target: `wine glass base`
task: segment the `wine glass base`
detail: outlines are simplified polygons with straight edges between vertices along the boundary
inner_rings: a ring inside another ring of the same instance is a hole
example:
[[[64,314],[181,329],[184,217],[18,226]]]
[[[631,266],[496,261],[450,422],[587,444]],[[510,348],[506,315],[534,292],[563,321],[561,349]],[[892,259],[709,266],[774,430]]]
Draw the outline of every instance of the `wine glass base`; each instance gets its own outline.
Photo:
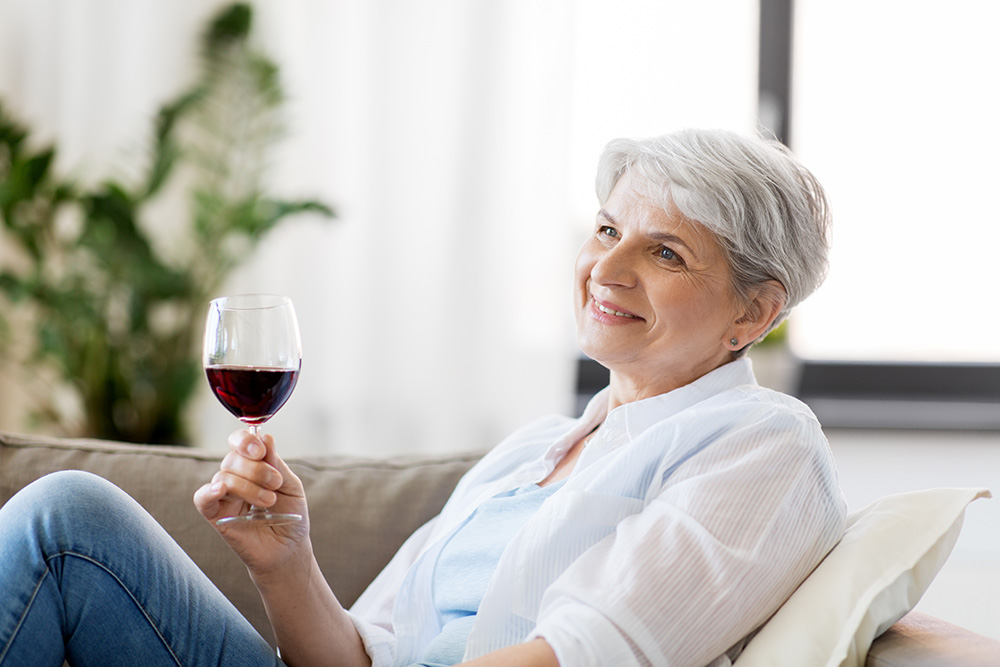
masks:
[[[215,524],[221,526],[233,524],[251,524],[272,526],[287,525],[298,523],[303,520],[303,516],[295,513],[275,513],[264,510],[255,510],[248,513],[224,518],[217,520]]]

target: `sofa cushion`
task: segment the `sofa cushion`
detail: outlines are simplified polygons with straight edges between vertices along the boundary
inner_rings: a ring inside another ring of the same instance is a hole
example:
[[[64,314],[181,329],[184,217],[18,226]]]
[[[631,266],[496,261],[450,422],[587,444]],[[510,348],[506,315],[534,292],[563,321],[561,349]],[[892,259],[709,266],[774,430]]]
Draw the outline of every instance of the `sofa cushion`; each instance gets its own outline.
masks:
[[[799,667],[803,665],[857,667],[863,664],[872,641],[913,608],[948,557],[958,537],[966,506],[975,499],[990,496],[984,489],[931,489],[885,497],[849,515],[845,535],[825,559],[751,641],[735,663],[736,667]]]
[[[414,530],[438,512],[461,476],[478,458],[477,453],[439,458],[372,460],[333,456],[288,458],[289,465],[303,481],[309,503],[312,538],[317,559],[340,602],[349,607]],[[222,456],[217,452],[177,447],[129,445],[91,440],[26,437],[0,433],[0,505],[29,482],[52,471],[71,469],[85,470],[106,478],[130,494],[154,516],[208,576],[266,638],[273,639],[260,599],[242,563],[193,507],[192,493],[212,477]]]

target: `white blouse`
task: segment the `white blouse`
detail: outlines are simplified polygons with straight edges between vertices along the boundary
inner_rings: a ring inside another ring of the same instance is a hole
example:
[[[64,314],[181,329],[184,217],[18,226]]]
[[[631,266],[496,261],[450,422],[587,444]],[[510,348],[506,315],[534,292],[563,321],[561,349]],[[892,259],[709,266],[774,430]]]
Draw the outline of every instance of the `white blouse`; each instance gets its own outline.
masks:
[[[565,667],[725,665],[737,656],[748,636],[772,615],[842,536],[846,510],[829,446],[813,413],[798,400],[756,385],[749,360],[736,360],[675,391],[620,406],[607,415],[607,389],[593,398],[581,418],[547,417],[520,429],[495,447],[463,477],[440,514],[415,532],[350,610],[375,667],[410,665],[441,628],[431,594],[431,574],[442,545],[481,502],[501,492],[545,479],[570,446],[601,423],[562,488],[552,495],[507,546],[483,598],[467,647],[465,660],[537,637],[544,637]]]

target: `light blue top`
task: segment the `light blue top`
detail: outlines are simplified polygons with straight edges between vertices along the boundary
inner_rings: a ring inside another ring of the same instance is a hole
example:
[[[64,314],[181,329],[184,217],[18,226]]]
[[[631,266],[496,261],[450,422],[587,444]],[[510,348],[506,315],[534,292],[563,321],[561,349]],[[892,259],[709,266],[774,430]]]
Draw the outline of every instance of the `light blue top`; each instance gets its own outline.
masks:
[[[468,519],[451,537],[443,548],[434,568],[432,588],[434,604],[441,619],[442,631],[429,645],[417,665],[425,667],[445,667],[460,663],[464,655],[467,641],[481,601],[506,545],[541,505],[565,480],[544,487],[531,484],[499,494],[483,502]]]

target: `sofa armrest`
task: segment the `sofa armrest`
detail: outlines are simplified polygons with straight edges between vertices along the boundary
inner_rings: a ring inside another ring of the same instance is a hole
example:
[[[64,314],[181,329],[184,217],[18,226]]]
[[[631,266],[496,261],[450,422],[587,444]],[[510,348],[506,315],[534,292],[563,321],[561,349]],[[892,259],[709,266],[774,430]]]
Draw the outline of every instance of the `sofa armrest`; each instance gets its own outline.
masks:
[[[991,667],[1000,663],[1000,641],[980,635],[930,615],[917,611],[912,611],[901,619],[873,642],[868,654],[866,667]]]

